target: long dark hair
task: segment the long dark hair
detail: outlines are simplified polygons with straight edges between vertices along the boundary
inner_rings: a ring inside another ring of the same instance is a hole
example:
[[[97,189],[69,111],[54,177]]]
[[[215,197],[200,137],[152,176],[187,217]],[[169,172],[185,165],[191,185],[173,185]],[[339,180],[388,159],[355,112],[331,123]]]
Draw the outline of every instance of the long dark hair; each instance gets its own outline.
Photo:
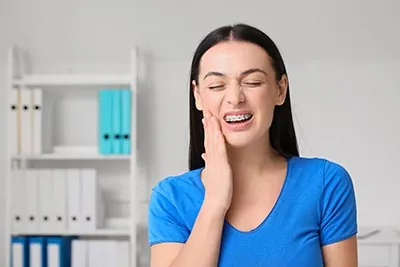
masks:
[[[233,40],[249,42],[257,45],[265,50],[272,60],[272,65],[276,73],[276,79],[280,80],[283,74],[287,74],[285,65],[281,55],[276,45],[265,33],[254,27],[244,24],[238,24],[231,26],[225,26],[218,28],[211,32],[201,41],[194,54],[191,66],[189,93],[190,115],[190,134],[189,157],[189,169],[192,170],[204,167],[205,163],[200,154],[205,152],[204,143],[204,132],[201,120],[203,117],[203,113],[196,108],[192,82],[195,81],[198,85],[199,66],[201,58],[206,51],[215,45],[224,41]],[[298,146],[293,122],[290,99],[289,88],[288,86],[286,98],[283,105],[275,107],[273,119],[270,129],[270,138],[271,146],[281,155],[287,158],[293,156],[299,156]]]

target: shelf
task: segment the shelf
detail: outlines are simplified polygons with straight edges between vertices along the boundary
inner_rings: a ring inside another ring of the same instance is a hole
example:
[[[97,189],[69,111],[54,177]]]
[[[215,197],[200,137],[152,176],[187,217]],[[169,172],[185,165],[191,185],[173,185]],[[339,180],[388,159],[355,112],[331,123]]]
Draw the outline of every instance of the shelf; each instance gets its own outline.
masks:
[[[53,154],[31,155],[14,155],[11,159],[18,160],[128,160],[132,157],[129,155],[102,155],[93,153],[53,153]]]
[[[66,85],[64,86],[81,85],[100,85],[105,86],[110,85],[125,86],[129,86],[133,79],[128,75],[118,75],[96,74],[98,75],[90,74],[86,75],[80,74],[64,74],[62,75],[27,75],[21,79],[14,79],[12,83],[14,87],[15,86],[54,86],[59,86]]]
[[[88,232],[34,232],[36,233],[28,232],[16,232],[12,233],[12,235],[17,236],[79,236],[98,237],[103,237],[112,236],[116,237],[121,236],[121,237],[130,235],[130,233],[129,229],[99,229],[99,230]]]

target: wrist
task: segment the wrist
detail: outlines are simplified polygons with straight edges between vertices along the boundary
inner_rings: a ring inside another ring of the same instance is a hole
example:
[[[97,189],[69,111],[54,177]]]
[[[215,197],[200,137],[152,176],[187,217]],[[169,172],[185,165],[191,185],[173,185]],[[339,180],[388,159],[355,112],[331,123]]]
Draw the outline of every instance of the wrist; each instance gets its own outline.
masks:
[[[229,207],[225,207],[225,206],[220,204],[217,202],[213,201],[210,199],[206,197],[205,198],[202,207],[203,211],[204,209],[207,214],[210,214],[215,217],[224,219]]]

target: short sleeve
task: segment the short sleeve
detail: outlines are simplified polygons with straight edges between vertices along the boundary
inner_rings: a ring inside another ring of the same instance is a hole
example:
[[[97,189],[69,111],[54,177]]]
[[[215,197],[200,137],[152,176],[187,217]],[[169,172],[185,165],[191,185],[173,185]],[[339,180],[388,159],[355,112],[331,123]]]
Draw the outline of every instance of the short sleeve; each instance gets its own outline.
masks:
[[[180,222],[177,210],[176,208],[167,196],[166,192],[160,192],[157,188],[152,190],[152,193],[150,199],[148,211],[148,243],[150,246],[158,243],[167,242],[174,242],[185,243],[189,235],[189,230]]]
[[[357,211],[355,193],[352,180],[348,172],[340,165],[327,161],[324,170],[324,179],[321,203],[321,225],[320,232],[321,244],[322,246],[341,241],[357,234]]]

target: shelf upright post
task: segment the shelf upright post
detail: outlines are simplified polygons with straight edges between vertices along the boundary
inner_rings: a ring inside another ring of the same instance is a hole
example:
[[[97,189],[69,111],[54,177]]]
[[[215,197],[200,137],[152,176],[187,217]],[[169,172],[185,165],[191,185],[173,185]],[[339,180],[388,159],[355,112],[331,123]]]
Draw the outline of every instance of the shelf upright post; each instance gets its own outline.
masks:
[[[131,51],[131,78],[130,87],[132,99],[131,100],[131,132],[130,137],[131,142],[130,169],[130,179],[131,187],[130,206],[131,206],[130,213],[131,220],[130,249],[131,260],[130,267],[137,267],[137,235],[138,213],[137,181],[137,153],[137,115],[138,80],[137,82],[138,77],[137,73],[138,69],[138,54],[137,47],[133,47]]]

